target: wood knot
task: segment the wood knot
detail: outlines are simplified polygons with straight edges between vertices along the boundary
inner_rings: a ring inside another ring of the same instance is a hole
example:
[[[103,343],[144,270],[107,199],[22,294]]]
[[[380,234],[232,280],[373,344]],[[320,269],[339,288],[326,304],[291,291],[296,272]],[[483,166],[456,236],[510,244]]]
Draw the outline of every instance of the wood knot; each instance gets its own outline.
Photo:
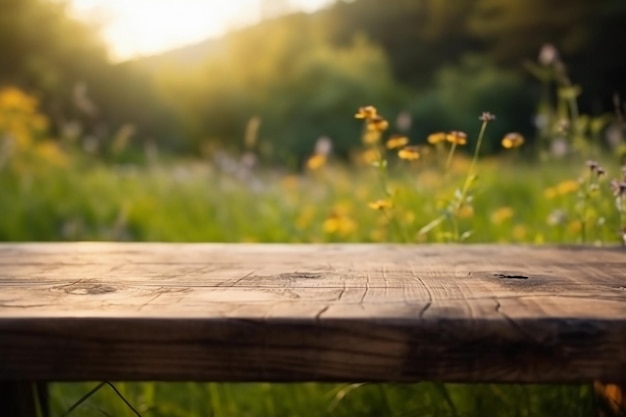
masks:
[[[285,279],[318,279],[322,277],[322,274],[318,273],[310,272],[295,272],[291,273],[283,273],[279,275],[280,278]]]
[[[501,279],[510,279],[525,280],[529,279],[529,277],[524,275],[516,274],[502,273],[498,273],[493,275],[496,276],[494,277]]]
[[[63,286],[61,289],[68,294],[77,295],[97,295],[114,292],[117,290],[114,287],[101,284],[77,283],[66,286]]]

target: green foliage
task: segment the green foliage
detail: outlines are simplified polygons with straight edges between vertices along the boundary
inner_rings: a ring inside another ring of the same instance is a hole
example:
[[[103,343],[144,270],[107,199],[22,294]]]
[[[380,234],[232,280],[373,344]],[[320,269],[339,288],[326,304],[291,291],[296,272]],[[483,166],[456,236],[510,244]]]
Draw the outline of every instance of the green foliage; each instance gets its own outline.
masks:
[[[612,110],[612,94],[626,89],[623,73],[626,61],[619,52],[624,40],[625,3],[620,0],[585,1],[542,0],[497,2],[489,0],[372,0],[342,1],[316,14],[297,13],[270,20],[229,34],[219,39],[158,57],[117,64],[109,62],[105,48],[93,29],[66,16],[66,2],[42,0],[0,0],[0,84],[15,85],[40,96],[55,136],[63,138],[69,127],[80,127],[76,145],[83,146],[87,138],[100,144],[95,153],[106,158],[117,133],[126,125],[135,128],[127,149],[136,152],[152,142],[160,149],[197,152],[218,148],[240,149],[246,123],[255,116],[261,119],[259,143],[266,161],[280,161],[283,165],[298,166],[319,136],[332,137],[339,155],[346,156],[353,150],[358,133],[343,116],[359,105],[375,102],[389,118],[407,109],[414,110],[414,134],[421,140],[427,132],[426,126],[458,125],[462,129],[476,113],[486,110],[496,113],[499,120],[494,129],[495,136],[515,125],[515,129],[531,134],[528,124],[534,110],[528,104],[529,78],[505,68],[519,70],[521,62],[535,59],[540,46],[547,41],[554,44],[568,63],[573,82],[582,82],[586,87],[580,98],[580,109],[593,115]],[[495,149],[489,143],[485,151]]]
[[[530,0],[520,1],[476,0],[474,11],[469,20],[470,31],[480,38],[489,40],[488,48],[491,56],[499,62],[506,62],[517,67],[522,59],[535,56],[543,43],[550,42],[557,44],[563,53],[570,55],[590,46],[590,15],[611,0],[602,0],[591,2],[584,0]]]
[[[470,55],[464,58],[459,66],[450,66],[442,68],[437,74],[434,86],[423,93],[417,95],[411,107],[415,119],[421,121],[416,128],[415,137],[424,138],[432,132],[450,130],[454,129],[468,132],[470,136],[470,143],[475,143],[477,136],[477,117],[484,111],[496,112],[496,118],[485,141],[483,152],[489,154],[500,148],[500,139],[508,132],[519,131],[530,137],[532,132],[529,115],[533,110],[534,97],[517,73],[493,66],[481,56]]]
[[[316,34],[315,30],[304,25],[292,26],[286,25],[260,29],[274,40],[270,43],[254,31],[234,37],[226,55],[208,63],[203,71],[196,72],[194,80],[187,84],[171,74],[162,80],[163,90],[179,107],[180,114],[191,129],[188,133],[190,137],[207,138],[223,147],[242,150],[244,129],[248,120],[253,117],[261,118],[260,140],[273,147],[271,158],[285,160],[292,156],[301,161],[311,150],[318,137],[327,136],[333,138],[337,153],[345,155],[358,143],[358,131],[353,122],[337,116],[349,114],[364,101],[375,101],[390,109],[399,107],[401,95],[392,81],[384,54],[362,38],[358,38],[348,47],[335,47],[322,41]]]

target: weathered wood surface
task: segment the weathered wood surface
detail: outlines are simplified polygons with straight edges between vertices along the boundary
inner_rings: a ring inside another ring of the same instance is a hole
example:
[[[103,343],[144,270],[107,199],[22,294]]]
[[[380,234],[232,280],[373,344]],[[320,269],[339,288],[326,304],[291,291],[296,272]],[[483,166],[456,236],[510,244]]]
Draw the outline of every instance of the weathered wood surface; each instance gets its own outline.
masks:
[[[626,381],[626,252],[620,248],[605,249],[504,246],[280,245],[168,244],[10,244],[0,245],[0,380],[200,380],[223,381],[374,381],[541,382]]]

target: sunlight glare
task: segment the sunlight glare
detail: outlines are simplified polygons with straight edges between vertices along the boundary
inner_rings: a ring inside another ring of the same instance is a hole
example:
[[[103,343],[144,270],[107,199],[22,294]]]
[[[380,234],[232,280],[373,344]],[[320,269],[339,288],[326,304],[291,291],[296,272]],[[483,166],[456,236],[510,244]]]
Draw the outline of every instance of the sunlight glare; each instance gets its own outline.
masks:
[[[80,19],[86,19],[101,26],[103,39],[110,46],[112,59],[119,60],[137,56],[153,54],[220,35],[231,29],[258,21],[261,15],[261,0],[105,0],[72,0],[72,10]],[[289,4],[291,8],[312,11],[330,2],[330,0],[292,0]]]

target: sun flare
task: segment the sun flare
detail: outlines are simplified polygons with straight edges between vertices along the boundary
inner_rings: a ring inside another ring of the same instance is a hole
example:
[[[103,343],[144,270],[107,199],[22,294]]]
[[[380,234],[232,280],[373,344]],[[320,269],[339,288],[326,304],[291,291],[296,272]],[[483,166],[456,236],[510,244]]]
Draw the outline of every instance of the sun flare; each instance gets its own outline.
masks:
[[[148,55],[223,34],[231,29],[258,21],[263,15],[263,0],[230,0],[226,1],[204,0],[71,0],[72,12],[79,18],[88,20],[100,26],[103,38],[110,48],[112,57],[119,60],[141,55]],[[331,2],[330,0],[305,0],[291,1],[273,1],[282,4],[291,10],[298,9],[311,11]]]

